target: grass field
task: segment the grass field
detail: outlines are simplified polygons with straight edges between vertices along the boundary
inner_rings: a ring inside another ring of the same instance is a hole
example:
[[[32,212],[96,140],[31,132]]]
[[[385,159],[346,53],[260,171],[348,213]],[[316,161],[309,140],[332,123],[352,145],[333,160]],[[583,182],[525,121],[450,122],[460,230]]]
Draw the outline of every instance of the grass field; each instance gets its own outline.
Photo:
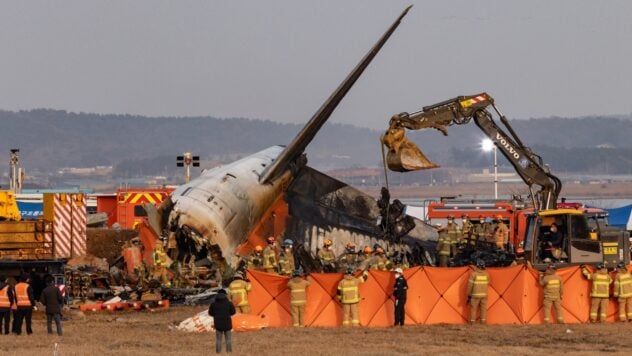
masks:
[[[233,333],[233,355],[342,355],[471,354],[499,355],[554,354],[570,353],[574,355],[615,354],[630,354],[632,347],[632,324],[594,324],[590,325],[514,326],[476,326],[458,325],[414,326],[399,328],[361,328],[353,329],[331,328],[272,328],[256,332]],[[53,355],[54,345],[58,343],[59,355],[205,355],[214,354],[214,334],[198,334],[170,331],[169,326],[195,314],[204,308],[181,307],[159,312],[127,312],[88,314],[84,317],[76,316],[64,323],[64,337],[47,336],[43,314],[36,313],[33,324],[34,334],[30,336],[0,336],[0,355]]]

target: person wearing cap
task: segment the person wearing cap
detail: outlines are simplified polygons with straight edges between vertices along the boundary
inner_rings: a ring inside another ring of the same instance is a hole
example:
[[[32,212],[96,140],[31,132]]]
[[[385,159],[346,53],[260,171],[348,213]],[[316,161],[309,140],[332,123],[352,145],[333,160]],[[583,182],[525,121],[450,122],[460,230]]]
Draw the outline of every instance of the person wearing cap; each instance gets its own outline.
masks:
[[[474,240],[474,244],[472,244],[473,229],[473,225],[471,221],[469,221],[469,217],[466,213],[461,216],[462,221],[461,228],[460,227],[461,235],[461,239],[460,243],[462,246],[467,244],[474,245],[475,241]]]
[[[599,263],[597,266],[597,271],[591,274],[587,269],[585,265],[581,265],[582,274],[589,280],[591,281],[591,297],[590,320],[592,322],[596,322],[598,314],[600,322],[605,322],[607,314],[607,308],[609,297],[609,287],[612,282],[611,278],[604,263]]]
[[[455,217],[452,215],[448,215],[447,219],[448,221],[446,228],[447,229],[448,237],[450,245],[450,253],[451,257],[455,256],[457,252],[458,245],[460,241],[460,231],[459,227],[455,221]]]
[[[266,239],[268,244],[263,251],[263,267],[266,272],[271,273],[275,273],[278,267],[278,252],[276,246],[276,241],[275,237],[271,236]]]
[[[437,251],[438,267],[448,267],[448,262],[450,255],[450,246],[449,236],[446,228],[441,225],[443,224],[436,224],[435,227],[437,228],[438,236]]]
[[[494,231],[494,239],[495,245],[497,249],[505,249],[508,243],[509,230],[506,224],[505,224],[501,215],[498,215],[496,218],[497,225]]]
[[[345,247],[345,252],[339,258],[337,262],[338,266],[344,271],[350,268],[355,271],[358,267],[358,256],[355,250],[356,246],[354,242],[348,242]]]
[[[336,256],[332,248],[333,243],[331,239],[326,239],[323,244],[323,248],[318,251],[318,258],[323,268],[323,271],[327,273],[336,271],[335,263],[336,261]]]
[[[361,299],[360,295],[359,286],[368,279],[368,272],[364,271],[361,277],[357,278],[353,276],[354,270],[352,267],[347,267],[344,278],[340,281],[337,287],[337,297],[342,306],[343,312],[343,326],[347,326],[351,325],[355,327],[359,326],[359,310],[358,305]]]
[[[248,297],[248,293],[252,288],[251,284],[244,280],[244,276],[239,272],[237,272],[234,277],[234,279],[229,285],[229,298],[237,309],[238,312],[245,314],[249,314],[251,309],[250,308]]]
[[[290,276],[294,270],[295,266],[293,251],[293,241],[289,239],[285,239],[283,242],[283,249],[279,257],[278,263],[279,275]]]
[[[488,288],[490,281],[490,277],[487,271],[485,271],[485,262],[482,260],[478,260],[475,269],[471,272],[467,288],[468,303],[470,304],[470,324],[474,324],[476,322],[478,310],[480,305],[480,324],[486,324],[486,309],[488,293]]]
[[[262,270],[263,266],[263,254],[262,256],[263,248],[259,245],[257,245],[254,250],[252,254],[248,257],[247,262],[247,268],[250,270]]]
[[[213,317],[215,332],[216,330],[216,353],[221,353],[222,337],[225,339],[226,347],[226,352],[232,352],[231,334],[232,326],[232,317],[236,312],[235,306],[228,299],[225,290],[221,289],[217,293],[214,300],[209,307],[208,314]]]
[[[625,262],[621,261],[617,266],[617,273],[614,282],[614,297],[618,298],[619,312],[619,318],[621,322],[632,321],[632,276],[628,270],[627,270]]]
[[[293,327],[304,327],[304,313],[307,300],[307,289],[311,283],[311,278],[309,275],[306,280],[302,278],[299,269],[292,272],[292,277],[288,283],[288,288],[290,291],[290,305]]]
[[[395,281],[393,295],[395,298],[395,326],[403,326],[405,318],[405,305],[407,297],[407,288],[408,290],[407,282],[403,275],[403,270],[400,268],[395,268]]]
[[[554,306],[558,324],[564,324],[563,311],[561,303],[563,292],[563,281],[556,273],[556,268],[554,264],[549,264],[544,274],[540,274],[539,282],[544,291],[543,296],[544,323],[550,323],[551,307]]]
[[[32,329],[31,325],[33,308],[35,307],[35,301],[32,287],[30,285],[30,277],[27,275],[23,275],[20,280],[20,281],[15,287],[15,298],[17,306],[16,317],[14,321],[15,323],[15,328],[14,332],[18,335],[21,334],[23,320],[25,320],[26,326],[26,332],[28,335],[32,334]]]

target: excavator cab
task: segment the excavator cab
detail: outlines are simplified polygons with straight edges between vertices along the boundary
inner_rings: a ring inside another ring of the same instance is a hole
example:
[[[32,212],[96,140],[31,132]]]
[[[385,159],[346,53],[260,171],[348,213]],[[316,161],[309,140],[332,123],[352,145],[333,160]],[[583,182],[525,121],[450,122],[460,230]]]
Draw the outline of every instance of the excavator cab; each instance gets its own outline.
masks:
[[[624,233],[619,230],[600,229],[599,226],[591,225],[583,212],[575,209],[554,209],[531,214],[527,219],[527,226],[523,246],[526,255],[536,268],[544,268],[549,263],[576,264],[595,264],[603,262],[610,267],[614,267],[620,261],[629,262],[629,253],[623,253],[629,249],[629,243]]]

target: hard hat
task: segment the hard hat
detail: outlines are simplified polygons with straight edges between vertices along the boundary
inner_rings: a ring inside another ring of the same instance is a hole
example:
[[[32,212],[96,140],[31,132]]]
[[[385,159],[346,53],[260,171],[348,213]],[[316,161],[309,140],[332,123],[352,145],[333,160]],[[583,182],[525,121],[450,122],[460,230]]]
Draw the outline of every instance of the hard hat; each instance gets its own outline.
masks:
[[[363,251],[364,251],[365,254],[371,254],[372,252],[372,251],[371,247],[367,246],[366,246]]]
[[[447,219],[454,219],[455,218],[454,215],[450,214],[447,216]]]
[[[476,264],[477,267],[480,268],[485,268],[485,261],[481,259],[477,259]]]
[[[373,250],[378,250],[376,249],[380,248],[382,247],[380,245],[376,243],[375,245],[374,243]]]
[[[262,252],[263,250],[262,246],[258,245],[255,247],[255,251],[258,252]]]
[[[327,239],[324,241],[324,245],[325,247],[330,246],[333,244],[332,240],[328,239]]]
[[[519,256],[525,255],[524,254],[525,252],[523,248],[522,247],[518,247],[516,250],[516,255]]]
[[[351,275],[352,275],[354,271],[352,267],[347,267],[346,272],[346,274]]]
[[[267,238],[267,242],[270,244],[274,243],[275,241],[276,243],[276,238],[272,236],[271,236]]]
[[[502,220],[503,219],[502,215],[498,215],[495,217],[499,220]]]
[[[603,269],[605,268],[605,264],[604,263],[601,263],[597,264],[596,268],[599,269]]]
[[[349,242],[346,244],[346,248],[349,249],[355,249],[356,246],[355,243],[351,242]]]
[[[484,220],[485,219],[483,215],[479,215],[479,217],[477,217],[481,220]]]
[[[617,268],[621,269],[625,269],[626,267],[626,265],[624,261],[620,261],[617,265]]]
[[[283,242],[284,246],[293,246],[293,241],[290,239],[285,239]]]
[[[379,247],[374,251],[378,254],[380,254],[384,253],[384,251],[381,247]]]
[[[464,219],[465,219],[469,218],[468,214],[464,214],[460,217]]]
[[[403,274],[403,270],[401,268],[397,268],[393,271],[396,273]]]

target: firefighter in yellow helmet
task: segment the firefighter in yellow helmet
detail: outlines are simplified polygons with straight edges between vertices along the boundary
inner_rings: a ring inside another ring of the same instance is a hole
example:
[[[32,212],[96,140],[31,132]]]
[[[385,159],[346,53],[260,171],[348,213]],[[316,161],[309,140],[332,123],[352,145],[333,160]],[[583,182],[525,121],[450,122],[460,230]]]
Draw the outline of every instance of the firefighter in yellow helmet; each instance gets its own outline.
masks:
[[[252,288],[250,283],[245,280],[243,275],[239,272],[237,272],[234,277],[234,279],[229,285],[229,298],[239,313],[249,314],[251,309],[249,304],[248,297],[248,293]]]
[[[477,313],[480,305],[480,320],[481,324],[486,324],[486,310],[488,293],[488,289],[490,281],[490,277],[485,268],[485,262],[479,259],[476,264],[476,268],[471,273],[468,283],[467,291],[468,301],[471,307],[470,312],[470,324],[474,324],[477,318]]]
[[[618,298],[619,310],[619,317],[620,321],[624,322],[629,320],[632,321],[632,275],[628,271],[624,262],[620,262],[617,266],[618,267],[616,276],[614,282],[614,297]]]
[[[539,284],[543,286],[544,292],[543,306],[544,314],[544,321],[546,324],[550,323],[551,307],[554,306],[558,324],[564,324],[563,311],[561,304],[563,292],[563,281],[556,273],[556,269],[553,264],[549,264],[544,274],[540,276]]]
[[[497,249],[505,249],[506,245],[508,244],[509,230],[506,224],[505,224],[501,215],[496,216],[497,225],[494,232],[494,238],[495,244]]]
[[[335,265],[336,257],[334,252],[332,249],[333,242],[329,239],[326,239],[323,244],[323,248],[318,251],[318,258],[320,262],[324,272],[334,272],[336,269]]]
[[[271,236],[266,239],[268,244],[263,251],[263,267],[265,272],[272,273],[276,273],[278,266],[278,252],[276,246],[276,241],[275,237]]]
[[[293,327],[304,327],[304,316],[305,306],[307,302],[307,289],[311,283],[311,278],[309,275],[306,280],[301,278],[301,274],[299,270],[295,270],[288,284],[288,288],[290,291],[290,296],[291,312]]]
[[[247,268],[250,270],[262,270],[263,268],[263,248],[259,245],[257,245],[254,250],[252,254],[248,257],[247,262]]]
[[[604,263],[599,263],[597,266],[597,272],[591,273],[586,269],[585,265],[581,265],[582,273],[586,278],[592,281],[591,294],[590,322],[596,322],[598,314],[600,322],[605,322],[607,315],[607,307],[609,299],[609,287],[612,282],[612,280]]]
[[[357,278],[353,276],[354,268],[348,267],[344,277],[339,283],[337,289],[337,296],[342,305],[343,313],[343,326],[359,326],[359,312],[358,305],[360,301],[360,297],[359,286],[367,280],[368,276],[368,272],[364,271],[361,277]]]

